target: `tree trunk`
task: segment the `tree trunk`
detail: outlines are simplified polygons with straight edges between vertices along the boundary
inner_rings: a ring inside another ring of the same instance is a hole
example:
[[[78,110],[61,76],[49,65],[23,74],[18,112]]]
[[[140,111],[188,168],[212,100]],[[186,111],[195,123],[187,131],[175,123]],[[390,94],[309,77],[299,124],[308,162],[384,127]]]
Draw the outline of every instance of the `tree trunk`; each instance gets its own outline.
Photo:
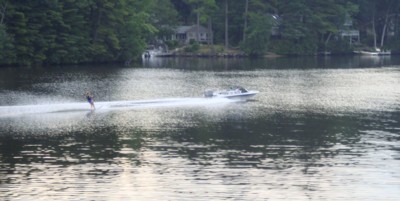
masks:
[[[225,0],[225,48],[228,49],[229,47],[229,42],[228,27],[228,0]]]
[[[208,45],[213,45],[213,36],[212,25],[212,21],[211,17],[208,17],[208,33],[209,35],[207,37],[208,41]]]
[[[332,36],[332,35],[331,31],[328,35],[327,39],[325,41],[325,49],[328,44]]]
[[[372,23],[372,27],[374,42],[374,48],[376,51],[377,45],[377,39],[375,27],[375,11],[373,14]]]
[[[243,42],[245,42],[246,38],[247,20],[248,22],[248,6],[249,0],[246,0],[245,5],[244,21],[243,36]]]
[[[389,21],[389,8],[386,13],[384,25],[382,29],[382,32],[380,44],[380,48],[382,48],[383,47],[386,34],[387,29],[387,25]]]
[[[0,26],[2,24],[3,24],[6,12],[7,4],[7,2],[5,2],[1,9],[0,13],[1,12]]]
[[[199,42],[200,41],[199,38],[199,31],[200,21],[199,17],[200,19],[199,14],[200,16],[199,12],[198,10],[196,15],[197,17],[196,25],[197,23],[196,32],[196,41]]]
[[[94,23],[92,24],[93,28],[92,33],[92,39],[93,43],[96,43],[98,36],[98,30],[100,27],[102,15],[102,10],[101,10],[103,5],[100,4],[102,3],[97,2],[96,5],[96,7],[91,7],[91,17],[96,20],[93,20]]]

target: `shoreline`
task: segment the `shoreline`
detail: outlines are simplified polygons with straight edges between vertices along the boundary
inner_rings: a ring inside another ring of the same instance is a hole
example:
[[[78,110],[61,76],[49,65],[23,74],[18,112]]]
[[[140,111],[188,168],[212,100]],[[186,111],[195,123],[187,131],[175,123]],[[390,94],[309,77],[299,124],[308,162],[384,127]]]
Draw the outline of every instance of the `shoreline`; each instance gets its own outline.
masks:
[[[248,55],[244,53],[211,53],[213,54],[207,53],[165,53],[157,55],[154,55],[151,57],[156,58],[163,58],[167,57],[180,58],[190,58],[188,57],[195,58],[271,58],[292,57],[307,57],[314,56],[318,57],[333,56],[367,56],[378,57],[396,55],[398,54],[387,54],[356,52],[351,52],[353,53],[343,54],[320,54],[318,53],[310,55],[283,55],[272,53],[268,53],[264,55],[256,57],[253,57]]]

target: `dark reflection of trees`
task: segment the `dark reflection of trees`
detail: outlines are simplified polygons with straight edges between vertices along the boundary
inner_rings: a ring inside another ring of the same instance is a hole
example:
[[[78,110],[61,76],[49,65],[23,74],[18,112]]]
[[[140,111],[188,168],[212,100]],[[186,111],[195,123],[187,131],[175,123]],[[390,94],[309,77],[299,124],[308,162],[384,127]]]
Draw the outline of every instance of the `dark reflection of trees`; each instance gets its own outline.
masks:
[[[262,117],[254,119],[226,119],[220,122],[212,122],[205,120],[201,120],[201,124],[196,127],[187,128],[183,133],[178,136],[176,140],[185,139],[191,139],[198,143],[220,143],[221,146],[233,147],[237,146],[242,147],[246,147],[256,145],[285,145],[308,146],[312,147],[317,146],[329,146],[336,143],[353,143],[359,139],[357,131],[358,121],[349,117],[345,117],[311,116],[301,115],[297,117],[288,117],[276,115],[276,116],[265,118]]]
[[[36,135],[32,133],[0,135],[0,166],[6,165],[11,167],[16,164],[47,163],[61,165],[70,165],[84,163],[110,163],[116,157],[125,157],[120,151],[124,145],[132,149],[139,149],[142,145],[141,139],[133,137],[128,140],[120,141],[120,131],[113,127],[102,127],[94,129],[69,132],[60,133],[56,136],[51,136],[50,132],[45,135]],[[129,131],[136,134],[141,131]]]
[[[296,161],[304,164],[304,166],[318,166],[318,160],[325,157],[334,157],[343,150],[333,149],[331,148],[337,144],[352,144],[360,141],[359,123],[358,119],[350,117],[299,114],[295,116],[289,116],[277,115],[270,117],[261,117],[253,119],[228,118],[218,122],[206,121],[208,120],[199,118],[200,125],[193,127],[178,132],[165,134],[172,136],[174,140],[182,144],[188,144],[190,145],[179,149],[181,155],[188,157],[193,160],[199,160],[200,163],[209,164],[214,160],[224,160],[220,158],[224,158],[231,164],[247,165],[259,167],[272,166],[262,161],[270,161],[273,166],[268,168],[284,168],[289,167]],[[204,145],[204,147],[191,147],[190,144],[196,145]],[[212,154],[208,155],[207,152],[218,152],[219,154]]]
[[[357,67],[361,68],[387,66],[398,64],[399,61],[395,58],[387,57],[377,58],[353,56],[342,56],[338,57],[287,57],[265,58],[194,58],[190,57],[186,58],[155,58],[154,60],[146,61],[143,65],[143,67],[158,68],[175,68],[191,70],[207,70],[218,71],[241,70],[266,69],[282,69],[327,68],[353,68]]]

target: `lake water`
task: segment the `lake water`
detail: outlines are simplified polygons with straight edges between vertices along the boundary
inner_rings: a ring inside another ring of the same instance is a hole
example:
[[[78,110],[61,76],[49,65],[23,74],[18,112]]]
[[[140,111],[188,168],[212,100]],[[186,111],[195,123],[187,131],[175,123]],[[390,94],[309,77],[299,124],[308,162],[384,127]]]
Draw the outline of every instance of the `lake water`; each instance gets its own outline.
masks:
[[[0,68],[0,200],[400,200],[400,57],[307,57],[256,59],[151,59],[130,67],[114,65],[106,66],[38,67],[30,68]],[[221,89],[233,85],[239,85],[261,92],[246,102],[227,99],[207,99],[202,97],[204,89]],[[96,110],[92,111],[83,96],[85,89],[90,89],[95,97]]]

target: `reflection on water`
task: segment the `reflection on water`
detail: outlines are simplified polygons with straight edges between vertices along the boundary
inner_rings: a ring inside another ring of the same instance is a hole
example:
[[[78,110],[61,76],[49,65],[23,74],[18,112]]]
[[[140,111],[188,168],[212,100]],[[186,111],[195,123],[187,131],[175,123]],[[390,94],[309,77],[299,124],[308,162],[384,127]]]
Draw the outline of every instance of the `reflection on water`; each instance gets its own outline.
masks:
[[[16,79],[12,82],[0,83],[0,199],[9,200],[175,200],[399,200],[400,182],[400,139],[399,84],[400,72],[397,67],[343,68],[261,68],[249,65],[250,70],[200,70],[201,66],[195,71],[172,68],[167,65],[162,68],[96,68],[60,69],[46,71],[36,70],[22,70],[15,76],[16,70],[0,70]],[[243,102],[225,100],[221,102],[200,98],[205,88],[222,88],[237,84],[262,92],[250,100]],[[85,87],[92,88],[96,97],[96,103],[104,108],[92,112],[82,96]],[[198,65],[221,65],[207,60]],[[18,115],[12,111],[21,111]]]
[[[325,56],[323,57],[280,57],[265,59],[264,58],[258,59],[252,59],[234,58],[224,59],[218,58],[208,59],[188,58],[184,59],[178,58],[165,58],[161,59],[157,58],[153,58],[149,60],[143,60],[142,64],[144,67],[155,68],[170,68],[190,70],[207,70],[216,71],[243,70],[266,69],[291,69],[295,68],[300,69],[323,68],[362,68],[379,67],[397,65],[400,63],[400,57],[390,56],[383,56],[379,57],[373,56],[345,56],[335,57]]]

